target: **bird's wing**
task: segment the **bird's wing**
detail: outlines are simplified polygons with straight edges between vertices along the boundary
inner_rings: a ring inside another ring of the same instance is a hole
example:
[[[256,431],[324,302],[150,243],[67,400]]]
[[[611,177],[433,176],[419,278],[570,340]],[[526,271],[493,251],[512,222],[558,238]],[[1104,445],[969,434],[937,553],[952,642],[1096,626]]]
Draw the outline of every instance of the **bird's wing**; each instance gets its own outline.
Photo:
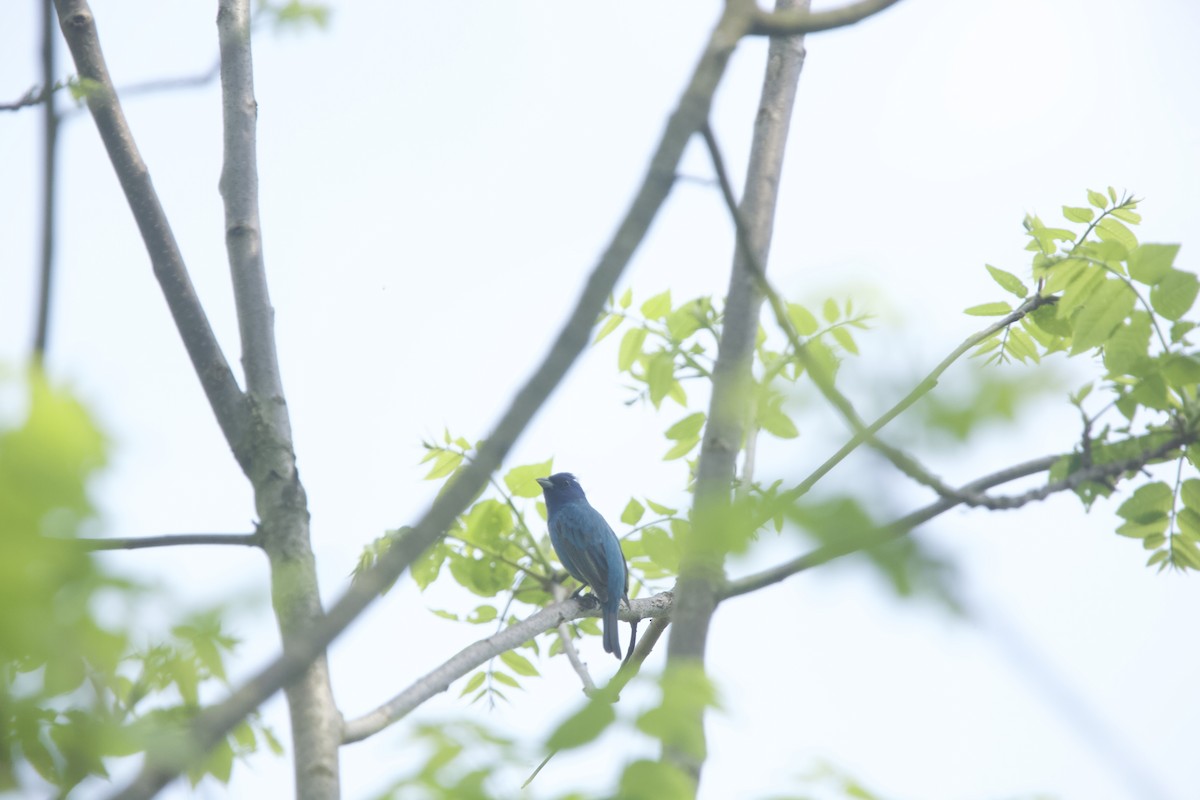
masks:
[[[615,540],[615,535],[600,513],[587,505],[573,504],[559,510],[552,523],[552,531],[555,548],[563,565],[575,578],[588,585],[602,602],[608,599],[609,572],[607,554],[609,539]]]

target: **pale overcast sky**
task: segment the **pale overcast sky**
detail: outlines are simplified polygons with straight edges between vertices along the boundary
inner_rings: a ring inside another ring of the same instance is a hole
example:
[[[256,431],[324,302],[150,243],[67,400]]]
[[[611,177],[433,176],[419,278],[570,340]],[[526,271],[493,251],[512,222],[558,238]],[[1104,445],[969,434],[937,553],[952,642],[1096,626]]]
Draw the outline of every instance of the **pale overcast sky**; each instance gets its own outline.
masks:
[[[360,2],[335,2],[328,31],[259,36],[255,44],[263,234],[283,368],[326,603],[338,596],[364,543],[423,512],[436,486],[422,482],[420,441],[444,430],[480,439],[548,346],[623,210],[720,7],[718,3]],[[725,707],[711,716],[705,800],[811,791],[799,777],[827,759],[889,799],[970,800],[1047,796],[1071,800],[1186,800],[1200,795],[1194,768],[1200,704],[1192,690],[1200,657],[1193,630],[1200,592],[1195,576],[1151,573],[1137,543],[1114,535],[1113,502],[1085,514],[1072,496],[1014,513],[950,512],[916,535],[955,564],[973,620],[954,619],[928,602],[899,602],[870,570],[852,563],[823,569],[721,607],[710,639],[711,667]],[[872,21],[809,38],[769,270],[794,299],[851,298],[878,317],[846,371],[867,413],[884,409],[979,323],[960,309],[1001,297],[982,264],[1027,273],[1021,217],[1083,202],[1085,189],[1111,185],[1144,196],[1142,241],[1183,242],[1179,267],[1193,269],[1200,207],[1198,7],[1182,0],[906,0]],[[76,114],[63,130],[59,268],[50,370],[91,405],[113,440],[113,463],[95,490],[107,535],[249,530],[254,506],[187,362],[91,120]],[[615,339],[587,353],[520,443],[510,463],[545,460],[575,473],[612,523],[631,494],[678,500],[685,478],[681,462],[662,462],[662,430],[682,412],[631,407],[615,368]],[[238,354],[217,190],[221,140],[218,87],[129,99],[125,110],[211,319],[231,361]],[[331,648],[335,694],[348,717],[367,711],[486,631],[437,620],[425,607],[474,607],[475,599],[444,591],[422,598],[406,580]],[[112,554],[107,562],[162,587],[168,599],[146,617],[148,631],[180,610],[237,598],[236,633],[246,640],[234,675],[245,676],[278,646],[258,553],[212,549]],[[459,703],[457,685],[390,730],[342,751],[345,797],[365,798],[411,764],[410,725],[471,714],[534,741],[580,702],[578,682],[563,658],[539,663],[544,676],[492,711]],[[643,298],[669,287],[676,299],[724,292],[732,245],[727,218],[714,190],[691,181],[678,187],[622,282]],[[0,116],[0,223],[6,245],[0,273],[0,366],[21,364],[31,339],[36,241],[38,114]],[[216,55],[215,4],[93,2],[113,80],[119,85],[206,70]],[[1051,360],[1059,387],[962,446],[907,437],[938,474],[960,480],[1074,446],[1079,422],[1063,397],[1083,373]],[[596,797],[611,789],[625,760],[656,754],[650,741],[622,735],[550,762],[529,797],[577,788]],[[766,45],[749,41],[737,52],[714,109],[715,127],[733,171],[742,173]],[[831,452],[841,429],[800,397],[802,438],[764,451],[760,474],[796,480]],[[0,34],[0,93],[13,100],[37,80],[36,3],[10,7]],[[870,491],[884,517],[929,501],[866,456],[831,474],[830,485]],[[203,783],[198,797],[271,797],[290,793],[290,765],[267,754],[236,768],[230,789]],[[807,541],[768,538],[769,544],[729,569],[737,575],[806,551]],[[599,677],[615,669],[593,639],[581,648]],[[694,146],[683,171],[707,178],[708,159]],[[653,694],[632,688],[621,712],[631,717]],[[264,708],[282,736],[288,729],[279,697]],[[524,767],[498,796],[519,796]],[[946,379],[950,391],[972,373],[962,365]]]

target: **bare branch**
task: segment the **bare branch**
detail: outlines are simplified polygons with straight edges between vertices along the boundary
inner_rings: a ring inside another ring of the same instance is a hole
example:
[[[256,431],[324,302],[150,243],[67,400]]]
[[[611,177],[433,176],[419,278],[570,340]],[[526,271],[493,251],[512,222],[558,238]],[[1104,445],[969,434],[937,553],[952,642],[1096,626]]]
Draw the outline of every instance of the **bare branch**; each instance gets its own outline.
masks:
[[[92,14],[86,0],[55,0],[61,27],[80,77],[95,82],[87,95],[87,102],[137,223],[165,298],[193,365],[223,433],[242,469],[248,468],[249,458],[245,437],[248,420],[244,397],[219,346],[192,284],[170,226],[132,136],[108,74]]]
[[[261,539],[258,534],[190,533],[192,534],[173,534],[144,537],[63,539],[64,543],[76,544],[89,551],[132,550],[176,546],[203,545],[227,545],[257,547],[261,546]]]
[[[448,689],[451,683],[492,658],[566,622],[578,618],[599,616],[599,609],[586,599],[573,598],[541,610],[527,618],[467,647],[393,698],[367,714],[346,722],[342,741],[347,744],[363,740],[401,719],[430,698]],[[673,605],[673,596],[669,591],[651,597],[635,600],[628,609],[622,608],[621,619],[663,618],[670,615]]]
[[[830,30],[855,24],[888,8],[900,0],[862,0],[842,8],[819,12],[811,12],[807,8],[801,9],[770,12],[759,11],[756,15],[750,34],[761,36],[786,36]]]
[[[47,84],[43,86],[36,85],[31,87],[20,97],[15,101],[0,103],[0,111],[14,111],[44,103],[61,87],[56,85]]]
[[[32,351],[35,363],[44,363],[47,351],[52,304],[52,291],[53,287],[58,153],[58,131],[61,120],[57,107],[53,77],[55,66],[55,45],[59,34],[54,17],[53,0],[41,0],[43,34],[41,60],[43,86],[47,87],[42,94],[43,120],[41,245],[35,330]]]
[[[225,236],[240,335],[246,394],[254,423],[252,432],[253,460],[247,473],[253,485],[263,545],[270,562],[273,605],[285,651],[307,638],[310,630],[324,618],[311,542],[306,494],[297,469],[289,414],[278,362],[272,309],[264,264],[259,207],[256,144],[257,103],[254,92],[250,0],[219,0],[217,19],[222,97],[224,158],[219,184],[225,215]],[[334,699],[326,655],[318,650],[286,689],[293,746],[293,767],[298,800],[335,800],[340,796],[339,757],[343,719]]]

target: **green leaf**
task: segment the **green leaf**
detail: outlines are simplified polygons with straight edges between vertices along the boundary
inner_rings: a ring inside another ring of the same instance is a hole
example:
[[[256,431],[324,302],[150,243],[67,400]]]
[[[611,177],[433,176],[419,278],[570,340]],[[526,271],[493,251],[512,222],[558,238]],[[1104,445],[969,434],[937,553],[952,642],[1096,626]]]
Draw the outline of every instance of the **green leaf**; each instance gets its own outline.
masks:
[[[638,760],[630,764],[622,774],[618,796],[623,800],[690,800],[696,796],[695,781],[679,768],[665,761]]]
[[[672,341],[681,342],[700,329],[705,320],[703,308],[699,301],[692,301],[682,305],[670,313],[666,319],[667,329]]]
[[[1074,355],[1103,344],[1132,312],[1136,298],[1134,294],[1124,282],[1113,279],[1106,280],[1090,296],[1072,320],[1073,339],[1070,353]]]
[[[1108,204],[1108,200],[1102,193],[1091,190],[1088,190],[1088,200],[1091,205],[1099,209],[1105,209]]]
[[[760,409],[758,422],[762,429],[781,439],[792,439],[798,437],[799,432],[795,424],[788,415],[783,412],[780,403],[771,403],[765,408]]]
[[[840,316],[840,312],[836,303],[831,297],[824,302],[822,312],[824,317],[828,322],[833,323],[837,321]]]
[[[1010,327],[1008,333],[1008,351],[1024,363],[1027,359],[1036,363],[1040,363],[1040,357],[1037,349],[1029,335],[1019,328]]]
[[[679,564],[679,549],[677,544],[663,528],[656,526],[645,528],[641,533],[641,539],[647,555],[651,561],[671,573],[677,572]]]
[[[1176,243],[1168,245],[1148,243],[1141,245],[1131,252],[1128,260],[1130,277],[1139,282],[1148,285],[1153,285],[1159,282],[1171,271],[1174,260],[1180,248]]]
[[[642,354],[642,350],[647,334],[647,329],[638,327],[628,329],[622,338],[618,354],[618,369],[622,372],[628,371]]]
[[[788,303],[788,317],[797,333],[802,336],[810,336],[818,330],[819,324],[817,320],[813,314],[803,306],[795,303]]]
[[[1196,328],[1197,324],[1189,321],[1180,321],[1174,323],[1171,328],[1170,335],[1172,344],[1178,344],[1184,339],[1189,332]]]
[[[514,467],[505,474],[504,481],[509,491],[516,497],[531,498],[541,496],[542,489],[536,478],[543,478],[552,474],[553,458],[539,463]]]
[[[1152,522],[1165,517],[1171,509],[1173,504],[1173,498],[1171,488],[1165,483],[1160,481],[1144,485],[1135,491],[1133,495],[1117,509],[1117,515],[1124,519],[1143,524]]]
[[[498,612],[495,607],[488,605],[479,605],[471,613],[466,616],[465,621],[471,624],[481,624],[493,621],[497,618]]]
[[[463,453],[445,450],[439,452],[429,473],[426,474],[425,479],[430,480],[442,478],[452,473],[461,463],[463,459]]]
[[[843,349],[852,354],[857,355],[859,352],[851,334],[845,327],[836,327],[831,330],[833,337]]]
[[[1196,299],[1200,285],[1195,274],[1174,269],[1170,269],[1151,290],[1150,301],[1153,308],[1162,316],[1172,321],[1178,320],[1190,310]]]
[[[1200,384],[1200,358],[1193,355],[1175,353],[1167,357],[1163,365],[1162,373],[1169,386],[1177,388],[1183,388]]]
[[[661,516],[671,516],[677,513],[677,509],[672,508],[658,503],[646,497],[646,504],[657,514]]]
[[[1191,478],[1184,481],[1180,488],[1180,498],[1184,506],[1190,508],[1200,511],[1200,479]]]
[[[644,515],[645,509],[642,503],[635,499],[631,499],[623,511],[620,517],[621,522],[627,525],[636,525]]]
[[[625,292],[621,296],[618,301],[619,308],[628,309],[631,304],[633,296],[632,289],[628,287]]]
[[[1131,538],[1144,539],[1153,536],[1161,536],[1168,528],[1168,518],[1164,515],[1149,522],[1140,522],[1128,521],[1119,526],[1116,530],[1117,534]]]
[[[427,550],[413,562],[410,572],[419,589],[424,591],[438,576],[448,551],[445,545],[440,541]]]
[[[649,320],[661,319],[665,318],[672,308],[670,291],[669,289],[650,298],[643,303],[641,307],[641,312],[644,317]]]
[[[1130,374],[1147,360],[1151,333],[1150,317],[1146,312],[1136,311],[1131,315],[1130,321],[1116,330],[1104,345],[1104,363],[1109,372],[1115,375]]]
[[[1116,242],[1123,246],[1127,251],[1132,251],[1139,245],[1136,237],[1129,228],[1119,221],[1110,216],[1097,223],[1095,230],[1101,240],[1107,242]]]
[[[662,400],[667,397],[676,382],[674,375],[674,360],[670,353],[664,352],[657,352],[647,360],[645,379],[649,392],[651,402],[657,409],[661,404]]]
[[[997,302],[986,303],[970,307],[964,310],[965,314],[976,316],[1002,316],[1012,312],[1012,307],[1006,302],[999,301]]]
[[[704,427],[706,416],[705,412],[696,412],[676,422],[666,430],[665,435],[668,439],[675,440],[688,439],[697,436]]]
[[[1094,213],[1090,208],[1084,207],[1072,207],[1064,205],[1062,208],[1064,217],[1069,221],[1077,223],[1090,223],[1094,217]]]
[[[527,658],[512,650],[501,653],[500,658],[502,662],[519,675],[532,677],[540,674],[534,665]]]
[[[458,696],[462,697],[473,692],[483,684],[486,678],[486,671],[480,670],[473,675],[466,683]]]
[[[513,688],[521,688],[519,683],[515,678],[508,674],[499,670],[493,670],[492,675],[494,681],[504,684]]]
[[[548,751],[572,749],[588,743],[599,737],[604,730],[615,721],[616,715],[612,704],[602,700],[592,700],[562,723],[558,727],[549,737],[545,746]]]
[[[1026,297],[1028,293],[1028,289],[1020,279],[1016,275],[989,265],[984,265],[994,280],[1004,289],[1020,298]]]
[[[1132,224],[1139,224],[1142,220],[1141,215],[1132,210],[1131,207],[1115,207],[1110,213],[1116,217]]]
[[[615,314],[609,314],[606,320],[597,333],[592,344],[596,344],[613,332],[621,324],[624,319],[622,316]]]
[[[662,460],[667,461],[674,460],[686,456],[702,441],[698,435],[678,440],[664,455]]]

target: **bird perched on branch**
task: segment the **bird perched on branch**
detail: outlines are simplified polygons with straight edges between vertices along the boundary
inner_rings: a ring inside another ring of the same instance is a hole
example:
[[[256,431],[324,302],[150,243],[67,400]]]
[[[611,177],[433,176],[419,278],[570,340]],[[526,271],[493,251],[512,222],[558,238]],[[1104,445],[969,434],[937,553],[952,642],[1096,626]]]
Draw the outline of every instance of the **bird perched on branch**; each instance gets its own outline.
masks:
[[[536,479],[542,488],[547,508],[547,521],[551,542],[562,564],[572,576],[590,588],[600,603],[602,614],[604,650],[621,659],[618,625],[618,612],[621,598],[628,604],[628,570],[618,539],[602,515],[591,506],[575,476],[569,473],[558,473],[547,478]],[[629,649],[631,655],[636,641],[636,621],[632,626]]]

